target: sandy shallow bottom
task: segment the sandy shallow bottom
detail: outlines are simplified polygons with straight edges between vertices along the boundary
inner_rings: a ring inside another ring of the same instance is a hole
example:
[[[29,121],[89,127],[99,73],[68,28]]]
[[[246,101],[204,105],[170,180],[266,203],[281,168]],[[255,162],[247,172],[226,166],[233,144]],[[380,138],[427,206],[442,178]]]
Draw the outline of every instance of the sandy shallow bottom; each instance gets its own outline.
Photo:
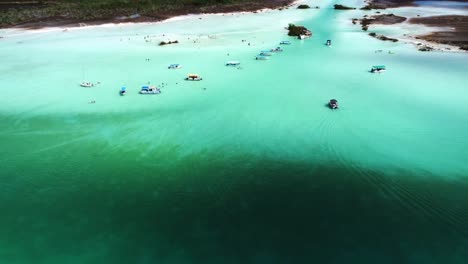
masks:
[[[301,10],[271,11],[259,14],[191,16],[162,23],[33,32],[3,31],[0,43],[0,91],[0,160],[2,167],[0,174],[0,263],[310,263],[465,263],[468,256],[468,203],[466,197],[468,166],[468,129],[467,54],[419,53],[411,45],[384,42],[370,38],[350,23],[342,23],[349,16],[322,3],[320,10]],[[313,38],[303,41],[291,39],[292,44],[265,62],[253,59],[259,51],[276,47],[281,40],[288,39],[283,28],[290,22],[304,24],[314,32]],[[138,95],[139,87],[149,82],[161,86],[161,95]],[[185,82],[183,77],[192,71],[203,76],[202,82]],[[388,70],[382,74],[368,73],[371,65],[386,65]],[[341,108],[334,112],[325,106],[330,98],[337,98]],[[84,79],[101,84],[89,89],[77,85]],[[158,41],[179,39],[179,44],[160,47]],[[240,68],[223,66],[227,60],[240,60]],[[167,70],[170,63],[182,63],[183,69]],[[127,86],[128,94],[122,97],[118,93],[121,86]],[[333,40],[331,48],[324,45],[327,39]]]

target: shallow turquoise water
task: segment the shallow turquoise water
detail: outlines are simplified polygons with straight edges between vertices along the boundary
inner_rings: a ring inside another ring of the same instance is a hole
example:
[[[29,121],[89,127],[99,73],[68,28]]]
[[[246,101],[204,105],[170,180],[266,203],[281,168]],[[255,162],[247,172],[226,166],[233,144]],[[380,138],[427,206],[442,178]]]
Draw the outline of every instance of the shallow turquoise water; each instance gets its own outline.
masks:
[[[326,8],[325,2],[320,10],[291,10],[242,15],[194,16],[153,25],[130,25],[36,32],[2,31],[5,38],[0,40],[0,90],[0,162],[2,169],[0,175],[0,263],[391,263],[466,263],[468,256],[468,161],[468,94],[466,90],[468,63],[467,54],[421,53],[408,45],[382,42],[371,38],[349,23],[342,23],[343,13]],[[284,25],[298,21],[314,31],[313,38],[303,41],[291,39],[293,44],[267,61],[256,61],[252,58],[261,50],[272,48],[285,38]],[[163,84],[161,95],[151,96],[138,95],[139,86],[148,83]],[[148,34],[155,40],[178,39],[181,44],[161,47],[143,41]],[[205,79],[201,82],[186,82],[182,79],[190,72],[197,72]],[[383,74],[369,74],[369,66],[385,64],[389,70]],[[330,98],[338,98],[341,109],[333,112],[325,106]],[[77,86],[84,78],[101,84],[88,90]],[[224,67],[226,60],[241,60],[241,69]],[[182,63],[183,69],[171,71],[166,68],[170,63]],[[128,95],[120,97],[117,92],[123,84],[128,87]],[[327,39],[332,39],[333,47],[323,46]]]

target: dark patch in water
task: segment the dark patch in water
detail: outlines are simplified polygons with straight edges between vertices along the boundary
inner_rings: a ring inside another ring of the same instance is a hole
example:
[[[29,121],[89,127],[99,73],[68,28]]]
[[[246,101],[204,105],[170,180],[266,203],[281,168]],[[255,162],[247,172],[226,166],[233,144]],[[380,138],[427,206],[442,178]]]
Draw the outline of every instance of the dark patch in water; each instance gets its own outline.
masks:
[[[22,173],[11,168],[1,175],[2,184],[0,230],[0,261],[14,263],[51,263],[55,260],[66,261],[77,260],[81,263],[460,263],[467,258],[468,204],[466,197],[467,182],[445,181],[431,175],[413,175],[403,171],[392,175],[370,170],[264,159],[249,155],[229,157],[221,152],[196,154],[179,159],[170,165],[126,164],[124,160],[107,160],[102,157],[80,168],[70,167],[60,158],[44,167],[35,162],[28,167],[28,172]],[[177,159],[176,150],[156,155],[166,162]]]
[[[137,147],[128,150],[124,148],[116,153],[104,143],[80,141],[34,154],[22,155],[42,146],[41,140],[47,141],[51,137],[63,137],[60,128],[69,123],[65,139],[75,136],[74,131],[96,120],[85,121],[85,117],[71,116],[64,121],[34,119],[13,121],[3,116],[1,127],[5,133],[0,138],[2,144],[0,182],[0,263],[178,263],[438,263],[465,263],[468,258],[468,201],[467,196],[468,180],[465,176],[446,178],[442,175],[404,170],[382,171],[339,162],[288,161],[233,151],[230,147],[182,156],[178,146],[161,146],[145,157]],[[53,134],[34,134],[44,125],[58,128]],[[22,130],[24,135],[5,136]]]

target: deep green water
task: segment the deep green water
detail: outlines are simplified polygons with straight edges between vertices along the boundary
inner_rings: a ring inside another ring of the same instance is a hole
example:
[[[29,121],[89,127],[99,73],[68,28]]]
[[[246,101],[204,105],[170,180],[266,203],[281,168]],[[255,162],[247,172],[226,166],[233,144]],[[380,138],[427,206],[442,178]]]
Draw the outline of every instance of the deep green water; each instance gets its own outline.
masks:
[[[345,19],[348,14],[327,9],[325,3],[320,10],[289,10],[237,16],[196,16],[155,25],[132,25],[35,32],[4,31],[0,44],[0,170],[0,264],[40,263],[328,263],[468,263],[468,97],[467,84],[468,60],[467,54],[421,53],[410,45],[381,42],[367,36]],[[292,18],[314,30],[314,38],[304,41],[295,41],[268,61],[256,61],[251,58],[260,50],[274,47],[285,36],[283,28]],[[160,47],[143,42],[143,36],[168,34],[182,41],[178,46]],[[138,87],[147,82],[166,83],[160,96],[137,95]],[[198,72],[205,78],[201,83],[188,83],[181,80],[189,72]],[[378,75],[368,73],[369,66],[384,63],[390,70]],[[76,85],[85,78],[102,84],[90,90]],[[341,110],[332,111],[324,105],[332,98],[338,98]],[[224,67],[226,60],[241,60],[241,69]],[[185,68],[175,71],[165,69],[169,63],[181,63]],[[117,93],[121,85],[127,85],[129,94],[122,98]],[[333,46],[329,49],[322,44],[332,38]],[[93,98],[97,104],[87,104]]]

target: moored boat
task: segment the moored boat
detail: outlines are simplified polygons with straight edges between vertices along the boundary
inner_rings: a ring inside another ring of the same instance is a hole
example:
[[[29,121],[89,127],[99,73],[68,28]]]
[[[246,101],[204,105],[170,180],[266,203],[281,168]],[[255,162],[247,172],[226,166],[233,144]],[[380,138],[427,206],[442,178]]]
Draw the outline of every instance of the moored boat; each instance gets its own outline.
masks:
[[[155,86],[142,86],[140,92],[138,93],[143,94],[160,94],[161,92],[161,90]]]
[[[369,71],[372,73],[379,73],[384,72],[386,71],[386,67],[382,65],[378,66],[372,66],[371,70]]]
[[[331,40],[327,40],[325,45],[327,46],[331,46]]]
[[[92,87],[95,85],[91,82],[88,82],[84,81],[86,82],[81,82],[80,85],[82,87]]]
[[[269,57],[261,55],[258,55],[254,58],[257,60],[268,60],[269,58]]]
[[[180,69],[183,67],[179,64],[172,64],[168,66],[168,69]]]
[[[275,48],[270,50],[270,52],[283,52],[283,49],[281,47],[277,47]]]
[[[290,41],[284,40],[286,41],[282,41],[278,44],[283,45],[289,45],[292,43]]]
[[[119,92],[120,95],[123,96],[126,94],[126,87],[121,87],[120,91]]]
[[[331,109],[337,109],[338,107],[338,101],[335,99],[331,99],[328,104]]]
[[[240,62],[238,61],[227,61],[225,65],[228,66],[239,66],[240,64]]]
[[[188,75],[185,79],[185,80],[196,81],[200,81],[203,79],[197,74],[195,74],[191,73],[193,74],[188,74]]]
[[[269,51],[261,51],[259,54],[259,56],[272,56],[272,53]]]

